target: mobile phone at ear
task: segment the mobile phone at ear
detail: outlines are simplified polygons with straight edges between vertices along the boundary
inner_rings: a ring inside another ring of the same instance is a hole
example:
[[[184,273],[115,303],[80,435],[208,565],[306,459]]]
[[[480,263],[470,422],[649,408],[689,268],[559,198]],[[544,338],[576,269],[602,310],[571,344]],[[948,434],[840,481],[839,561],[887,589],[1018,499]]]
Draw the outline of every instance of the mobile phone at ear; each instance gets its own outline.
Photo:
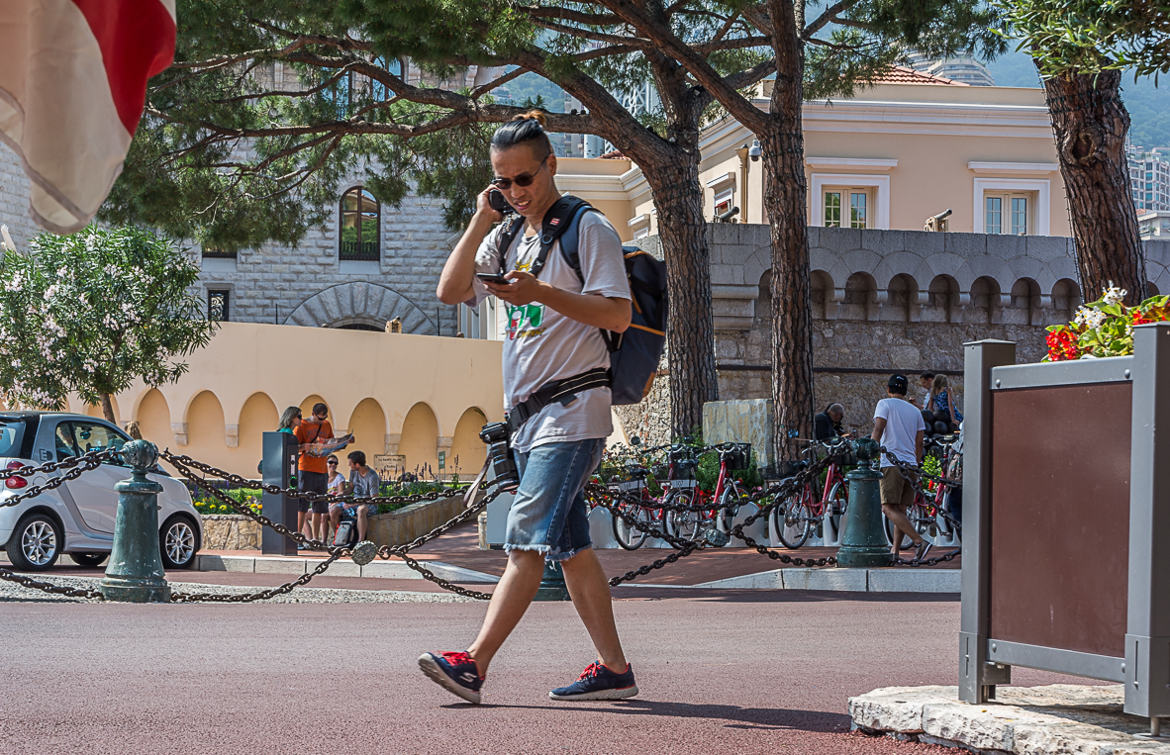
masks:
[[[507,201],[501,192],[497,189],[491,189],[488,194],[489,204],[493,210],[504,214],[508,214],[515,211]]]
[[[512,283],[511,279],[506,278],[503,274],[491,273],[476,273],[476,277],[482,281],[505,285]]]

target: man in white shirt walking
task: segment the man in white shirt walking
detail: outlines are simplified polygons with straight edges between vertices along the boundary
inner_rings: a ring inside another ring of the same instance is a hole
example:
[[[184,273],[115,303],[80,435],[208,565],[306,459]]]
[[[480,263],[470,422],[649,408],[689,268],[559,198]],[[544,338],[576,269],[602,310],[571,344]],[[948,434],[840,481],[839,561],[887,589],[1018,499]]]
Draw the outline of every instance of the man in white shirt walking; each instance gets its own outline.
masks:
[[[879,401],[875,409],[872,438],[883,447],[880,464],[882,473],[880,492],[883,512],[893,526],[893,553],[895,561],[899,556],[903,532],[912,539],[917,549],[914,560],[922,560],[931,545],[917,533],[906,515],[906,510],[914,502],[915,488],[890,457],[891,455],[900,462],[918,464],[922,462],[925,425],[921,411],[906,399],[908,380],[903,374],[893,374],[888,381],[888,397]]]

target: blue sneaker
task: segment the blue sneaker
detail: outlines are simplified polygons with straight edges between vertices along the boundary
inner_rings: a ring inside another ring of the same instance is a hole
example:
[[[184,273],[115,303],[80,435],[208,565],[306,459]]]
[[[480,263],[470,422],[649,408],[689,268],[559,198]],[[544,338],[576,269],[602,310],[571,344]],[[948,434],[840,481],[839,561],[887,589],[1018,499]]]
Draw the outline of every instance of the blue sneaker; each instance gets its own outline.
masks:
[[[628,663],[624,672],[617,674],[598,661],[590,664],[573,684],[550,691],[549,697],[554,700],[618,700],[635,696],[638,692],[632,668]]]
[[[418,658],[419,668],[432,680],[449,691],[473,704],[479,704],[481,700],[480,689],[485,678],[478,674],[478,668],[473,658],[467,652],[444,652],[438,655],[428,652]]]

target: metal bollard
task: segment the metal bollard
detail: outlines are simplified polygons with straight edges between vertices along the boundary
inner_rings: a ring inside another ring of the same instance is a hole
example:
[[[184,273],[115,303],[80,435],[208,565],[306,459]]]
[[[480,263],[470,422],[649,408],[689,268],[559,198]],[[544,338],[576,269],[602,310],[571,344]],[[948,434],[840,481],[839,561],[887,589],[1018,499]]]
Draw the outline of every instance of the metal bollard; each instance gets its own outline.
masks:
[[[571,600],[564,580],[563,571],[559,562],[546,560],[541,582],[535,598],[538,601],[560,601]]]
[[[99,590],[106,600],[126,602],[170,602],[170,589],[166,581],[160,555],[160,548],[157,495],[163,490],[161,485],[147,478],[146,473],[155,466],[159,452],[154,444],[144,440],[135,440],[125,445],[121,452],[123,459],[132,469],[132,478],[115,484],[119,494],[112,554]]]
[[[883,531],[880,492],[881,473],[873,469],[873,462],[878,459],[880,448],[874,440],[866,438],[855,442],[859,466],[845,476],[849,485],[849,499],[837,561],[839,566],[852,567],[889,566],[892,562],[892,555]]]

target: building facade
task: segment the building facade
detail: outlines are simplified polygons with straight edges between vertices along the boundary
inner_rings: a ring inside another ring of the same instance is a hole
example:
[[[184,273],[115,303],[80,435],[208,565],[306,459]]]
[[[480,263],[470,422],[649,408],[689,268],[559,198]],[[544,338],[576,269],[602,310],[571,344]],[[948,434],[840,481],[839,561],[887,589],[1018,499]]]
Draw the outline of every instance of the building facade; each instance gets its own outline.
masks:
[[[1156,148],[1147,152],[1127,142],[1126,153],[1130,180],[1135,208],[1139,215],[1149,212],[1161,212],[1170,211],[1170,160],[1166,159],[1167,148]]]

